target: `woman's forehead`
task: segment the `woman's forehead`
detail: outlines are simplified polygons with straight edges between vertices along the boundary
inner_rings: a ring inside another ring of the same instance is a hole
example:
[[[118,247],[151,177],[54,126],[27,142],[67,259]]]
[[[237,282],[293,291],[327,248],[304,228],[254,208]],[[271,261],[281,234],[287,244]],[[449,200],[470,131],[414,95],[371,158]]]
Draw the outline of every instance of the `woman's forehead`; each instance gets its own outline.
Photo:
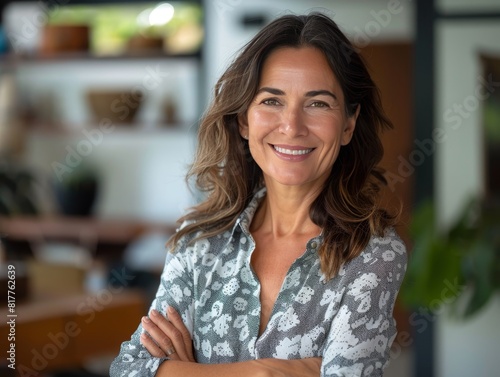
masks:
[[[266,87],[275,87],[280,89],[287,88],[300,88],[303,90],[318,90],[322,89],[333,90],[338,90],[340,86],[336,77],[330,66],[325,54],[320,50],[314,47],[309,46],[305,47],[284,47],[274,50],[265,60],[260,73],[259,88]]]

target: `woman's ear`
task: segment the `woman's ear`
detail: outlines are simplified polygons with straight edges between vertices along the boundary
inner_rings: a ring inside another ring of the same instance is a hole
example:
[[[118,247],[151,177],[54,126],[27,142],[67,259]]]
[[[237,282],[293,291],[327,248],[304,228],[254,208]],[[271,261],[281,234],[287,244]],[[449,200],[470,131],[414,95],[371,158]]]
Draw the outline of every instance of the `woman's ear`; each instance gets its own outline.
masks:
[[[360,105],[358,104],[355,111],[351,116],[347,118],[346,123],[346,125],[343,131],[342,138],[342,143],[340,143],[344,146],[348,144],[351,140],[356,126],[356,122],[360,112]]]
[[[248,139],[249,132],[248,128],[248,124],[247,117],[246,113],[240,113],[237,118],[239,127],[239,132],[242,138],[243,137],[244,139]]]

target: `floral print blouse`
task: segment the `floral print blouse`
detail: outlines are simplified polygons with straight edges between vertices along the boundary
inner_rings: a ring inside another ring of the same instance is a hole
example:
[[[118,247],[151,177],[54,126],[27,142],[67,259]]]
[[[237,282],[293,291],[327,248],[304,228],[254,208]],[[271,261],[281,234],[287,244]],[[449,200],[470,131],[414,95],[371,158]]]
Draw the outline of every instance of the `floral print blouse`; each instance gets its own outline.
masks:
[[[165,315],[168,306],[174,307],[181,315],[192,336],[197,363],[227,363],[262,358],[292,359],[314,357],[322,357],[321,376],[381,376],[389,358],[390,347],[396,335],[393,307],[405,273],[407,258],[405,246],[392,227],[383,237],[373,237],[360,255],[344,265],[337,276],[327,281],[321,271],[317,250],[322,240],[321,235],[308,240],[304,254],[294,261],[285,278],[264,332],[259,336],[261,302],[259,298],[260,284],[250,265],[251,255],[255,245],[249,229],[254,214],[266,191],[259,190],[230,231],[188,245],[188,236],[178,244],[174,253],[168,254],[156,297],[151,306]],[[141,324],[129,340],[123,343],[119,354],[112,364],[110,371],[111,376],[154,376],[160,364],[169,359],[152,357],[138,339],[143,329]]]

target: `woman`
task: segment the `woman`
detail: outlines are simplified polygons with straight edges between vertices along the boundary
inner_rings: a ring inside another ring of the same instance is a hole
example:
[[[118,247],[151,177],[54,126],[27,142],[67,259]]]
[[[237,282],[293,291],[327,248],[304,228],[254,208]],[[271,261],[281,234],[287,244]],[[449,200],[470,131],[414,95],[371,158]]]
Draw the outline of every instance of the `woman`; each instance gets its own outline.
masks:
[[[207,199],[182,218],[182,226],[169,242],[169,254],[149,317],[145,317],[130,341],[123,343],[120,354],[111,367],[111,376],[305,376],[380,376],[388,360],[389,350],[396,333],[392,310],[407,265],[405,248],[392,227],[397,219],[378,206],[377,193],[384,179],[377,167],[383,152],[378,133],[391,125],[382,110],[377,90],[357,52],[331,19],[321,14],[314,13],[307,16],[283,16],[269,24],[250,41],[217,83],[214,100],[200,126],[197,154],[190,175],[207,195]]]

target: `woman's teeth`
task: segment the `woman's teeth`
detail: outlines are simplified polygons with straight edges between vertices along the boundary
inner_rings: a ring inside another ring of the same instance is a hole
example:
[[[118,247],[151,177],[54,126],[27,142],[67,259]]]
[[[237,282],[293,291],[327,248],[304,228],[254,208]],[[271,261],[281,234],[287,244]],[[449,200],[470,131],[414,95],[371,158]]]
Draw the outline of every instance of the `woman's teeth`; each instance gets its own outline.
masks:
[[[313,150],[312,148],[300,150],[292,150],[284,148],[278,147],[279,146],[274,146],[274,149],[279,152],[284,154],[293,155],[303,155],[309,153]]]

